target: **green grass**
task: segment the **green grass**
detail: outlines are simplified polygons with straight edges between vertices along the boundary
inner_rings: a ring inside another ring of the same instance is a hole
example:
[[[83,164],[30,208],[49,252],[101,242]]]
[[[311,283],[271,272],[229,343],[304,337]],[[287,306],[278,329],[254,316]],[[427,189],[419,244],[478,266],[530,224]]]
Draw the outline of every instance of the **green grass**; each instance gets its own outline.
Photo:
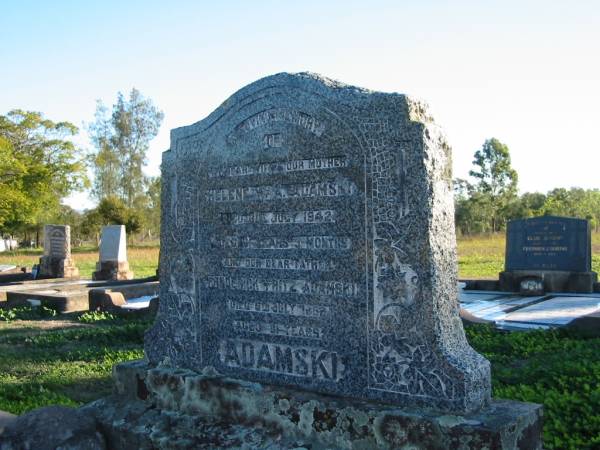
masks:
[[[150,322],[118,319],[108,314],[79,314],[56,317],[47,314],[22,311],[11,315],[5,312],[0,318],[0,409],[19,414],[47,404],[79,405],[108,394],[113,386],[110,377],[112,366],[118,362],[143,357],[143,332]],[[485,355],[492,363],[493,397],[544,403],[544,447],[550,449],[600,449],[600,339],[581,336],[563,330],[504,333],[485,326],[469,326],[467,330],[468,339],[475,349]],[[460,278],[495,278],[504,267],[504,234],[458,239],[459,272]],[[154,275],[158,259],[158,246],[128,248],[130,266],[138,277]],[[97,257],[97,250],[92,248],[74,249],[74,256],[83,276],[91,276]],[[26,251],[0,254],[0,263],[27,265],[37,262],[42,251]],[[600,232],[592,236],[593,270],[600,271]]]
[[[41,319],[39,315],[21,309],[11,321],[0,321],[0,409],[19,414],[41,406],[56,404],[77,406],[109,394],[112,388],[111,367],[118,362],[141,358],[143,354],[143,332],[151,322],[139,319],[119,319],[109,314],[93,313],[63,315]],[[600,338],[590,338],[563,330],[504,333],[487,326],[467,326],[467,336],[474,348],[486,356],[492,363],[493,397],[544,403],[544,444],[546,449],[600,449]]]
[[[130,269],[133,271],[136,278],[143,278],[155,275],[158,264],[159,247],[155,244],[151,246],[129,246],[127,252]],[[72,251],[72,256],[80,272],[82,278],[91,278],[98,259],[98,249],[90,246],[75,248]],[[18,266],[32,267],[33,264],[39,264],[39,259],[43,253],[43,249],[19,249],[15,251],[0,253],[0,264],[12,264]]]
[[[590,338],[565,329],[546,331],[518,332],[507,333],[498,331],[491,327],[478,325],[466,327],[468,339],[472,346],[490,360],[492,367],[493,397],[540,403],[544,405],[544,447],[548,449],[587,449],[600,448],[600,338]]]
[[[498,274],[504,269],[505,233],[488,235],[461,237],[457,239],[459,277],[463,279],[485,279],[498,278]],[[155,242],[145,245],[129,246],[127,251],[130,267],[136,277],[141,278],[155,275],[158,263],[159,247]],[[91,246],[73,248],[73,256],[83,278],[90,278],[98,258],[98,249]],[[18,266],[31,266],[38,263],[42,253],[41,249],[25,249],[12,252],[7,252],[0,254],[0,264],[14,264]],[[600,232],[592,234],[592,270],[600,273]]]
[[[108,394],[112,391],[111,371],[113,365],[119,362],[143,357],[143,332],[150,323],[146,321],[115,319],[109,316],[104,320],[95,320],[93,325],[87,325],[85,320],[79,320],[80,314],[72,314],[67,317],[54,318],[42,320],[30,320],[0,321],[0,405],[0,409],[19,414],[41,406],[55,404],[77,406]]]
[[[505,233],[498,233],[498,234],[474,236],[460,237],[457,240],[458,264],[459,278],[466,279],[497,279],[499,274],[504,268],[505,238]],[[592,233],[592,270],[600,273],[600,233]]]

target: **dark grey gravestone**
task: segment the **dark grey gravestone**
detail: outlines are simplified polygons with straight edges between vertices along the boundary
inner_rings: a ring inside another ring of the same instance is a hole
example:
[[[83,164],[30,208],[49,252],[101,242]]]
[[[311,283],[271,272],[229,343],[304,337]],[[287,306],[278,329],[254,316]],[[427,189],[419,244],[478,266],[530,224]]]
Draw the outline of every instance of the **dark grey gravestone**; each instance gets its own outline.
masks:
[[[451,150],[422,104],[403,95],[372,92],[313,75],[284,73],[264,78],[240,90],[203,121],[171,131],[171,149],[162,155],[162,219],[160,269],[160,304],[156,323],[146,336],[145,350],[149,361],[201,371],[209,366],[225,376],[355,398],[380,400],[401,405],[423,405],[442,410],[461,412],[478,410],[490,401],[490,365],[467,344],[458,311],[454,221],[451,182]]]
[[[510,221],[507,227],[505,261],[505,271],[500,274],[500,289],[510,291],[523,290],[523,285],[537,277],[537,283],[543,285],[545,291],[552,292],[560,291],[591,292],[597,279],[596,273],[591,271],[591,229],[588,220],[564,217],[545,216],[540,217]]]
[[[581,219],[551,216],[540,217],[510,221],[507,225],[505,270],[551,270],[581,272],[591,271],[591,229],[588,221]]]

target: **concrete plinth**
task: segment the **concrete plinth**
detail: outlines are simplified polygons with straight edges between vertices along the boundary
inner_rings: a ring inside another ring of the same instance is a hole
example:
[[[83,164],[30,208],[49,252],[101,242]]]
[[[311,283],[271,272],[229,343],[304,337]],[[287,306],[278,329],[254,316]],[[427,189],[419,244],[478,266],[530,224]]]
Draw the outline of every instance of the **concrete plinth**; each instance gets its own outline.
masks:
[[[502,291],[516,292],[520,290],[520,284],[523,279],[530,278],[537,278],[542,282],[544,292],[559,292],[592,293],[594,290],[594,285],[597,281],[597,272],[546,271],[536,270],[515,270],[511,271],[504,271],[499,274],[499,289]]]
[[[279,449],[303,447],[312,448],[357,448],[506,449],[541,449],[542,405],[510,401],[494,401],[479,412],[462,415],[456,415],[415,408],[399,408],[386,404],[352,400],[232,379],[208,373],[202,374],[186,370],[163,367],[154,368],[141,361],[121,363],[113,368],[116,387],[115,395],[95,402],[85,407],[97,420],[110,448],[247,448],[266,448]]]
[[[66,278],[75,279],[79,278],[79,271],[71,257],[70,228],[68,225],[44,225],[44,254],[40,259],[38,276],[41,278]]]
[[[41,278],[60,278],[79,279],[79,270],[76,266],[72,258],[65,258],[49,256],[42,256],[39,263],[40,267],[39,276]]]
[[[96,271],[92,275],[92,280],[129,280],[133,279],[133,272],[129,269],[129,265],[127,261],[101,261],[96,264]]]

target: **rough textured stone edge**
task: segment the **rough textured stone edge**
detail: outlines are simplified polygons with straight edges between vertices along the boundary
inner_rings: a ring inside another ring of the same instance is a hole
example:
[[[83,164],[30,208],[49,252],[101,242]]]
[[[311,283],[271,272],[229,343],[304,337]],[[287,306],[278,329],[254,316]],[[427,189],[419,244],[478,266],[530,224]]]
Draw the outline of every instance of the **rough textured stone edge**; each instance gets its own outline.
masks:
[[[133,361],[114,366],[113,373],[117,400],[131,402],[144,402],[149,409],[162,411],[170,415],[218,417],[220,421],[250,427],[259,426],[269,430],[271,434],[292,437],[332,448],[394,448],[413,445],[417,448],[516,449],[541,449],[542,405],[497,399],[477,413],[458,415],[417,408],[399,408],[385,404],[347,399],[226,378],[212,374],[208,370],[201,374],[188,370],[151,366],[143,361]]]
[[[99,261],[96,266],[96,271],[92,275],[92,280],[132,280],[134,277],[134,273],[129,269],[129,265],[127,261]]]
[[[414,336],[428,344],[437,357],[446,364],[443,372],[448,374],[458,394],[449,396],[437,393],[428,396],[412,395],[402,396],[390,389],[379,391],[367,387],[362,398],[381,398],[385,395],[395,395],[399,404],[426,405],[436,401],[437,407],[452,411],[474,411],[487,404],[491,398],[490,364],[469,346],[461,327],[456,296],[456,260],[452,197],[451,192],[451,159],[450,150],[440,129],[433,123],[424,103],[397,93],[379,93],[348,85],[311,73],[279,73],[253,82],[235,93],[206,118],[191,125],[171,130],[171,149],[163,153],[162,173],[164,178],[176,164],[179,158],[189,158],[194,152],[195,145],[178,145],[180,141],[194,137],[198,143],[215,131],[210,129],[229,112],[242,107],[256,93],[275,88],[297,88],[314,96],[324,98],[331,104],[339,103],[352,108],[365,102],[365,107],[376,107],[378,112],[388,110],[402,118],[403,126],[407,126],[406,138],[409,145],[415,144],[415,169],[420,173],[411,189],[425,199],[430,209],[423,209],[423,198],[415,202],[421,212],[417,215],[424,231],[416,240],[423,243],[423,268],[422,291],[424,300],[417,309],[433,322],[424,335]],[[146,356],[156,364],[168,356],[173,364],[199,370],[205,365],[201,356],[193,350],[179,351],[171,344],[176,341],[173,331],[184,327],[179,323],[174,326],[168,312],[173,306],[163,301],[155,326],[147,332],[145,342]],[[168,265],[163,263],[161,279],[169,279]],[[160,251],[164,263],[170,257],[167,251]],[[168,213],[163,210],[163,223],[168,222]],[[452,248],[449,252],[441,249]]]

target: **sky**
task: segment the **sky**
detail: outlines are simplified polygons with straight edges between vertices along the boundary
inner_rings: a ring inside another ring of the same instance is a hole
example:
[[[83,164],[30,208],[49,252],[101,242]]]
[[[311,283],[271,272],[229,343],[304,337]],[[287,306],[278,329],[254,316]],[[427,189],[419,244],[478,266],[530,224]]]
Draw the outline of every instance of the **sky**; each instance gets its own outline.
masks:
[[[53,121],[67,120],[82,128],[77,143],[91,149],[84,125],[93,120],[97,99],[112,106],[119,91],[127,94],[135,86],[166,114],[159,134],[150,144],[146,174],[158,176],[161,153],[169,147],[169,130],[204,118],[234,92],[259,78],[279,72],[315,72],[354,85],[380,91],[405,93],[428,102],[436,122],[444,128],[453,151],[454,177],[467,178],[475,151],[492,136],[508,145],[522,192],[545,192],[556,187],[600,188],[600,1],[573,0],[569,2],[527,1],[403,1],[281,1],[151,1],[104,0],[100,2],[0,0],[0,115],[16,108],[39,111]],[[78,209],[94,206],[86,193],[72,196],[65,202]]]

